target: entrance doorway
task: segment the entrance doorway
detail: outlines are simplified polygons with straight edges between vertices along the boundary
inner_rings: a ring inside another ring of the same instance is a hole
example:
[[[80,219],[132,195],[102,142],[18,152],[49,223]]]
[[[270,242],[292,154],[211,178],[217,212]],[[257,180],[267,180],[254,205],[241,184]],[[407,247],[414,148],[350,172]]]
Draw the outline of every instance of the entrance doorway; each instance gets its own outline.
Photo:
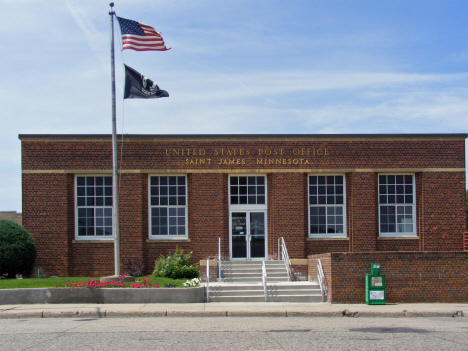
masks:
[[[264,259],[266,256],[266,227],[266,211],[234,211],[230,213],[230,247],[232,259]]]

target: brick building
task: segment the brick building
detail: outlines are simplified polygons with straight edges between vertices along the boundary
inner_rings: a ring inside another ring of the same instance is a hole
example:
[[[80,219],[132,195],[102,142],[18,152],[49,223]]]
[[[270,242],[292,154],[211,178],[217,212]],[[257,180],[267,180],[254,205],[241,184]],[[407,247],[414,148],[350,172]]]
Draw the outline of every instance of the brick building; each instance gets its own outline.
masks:
[[[465,229],[465,134],[400,134],[396,135],[125,135],[119,138],[121,258],[142,258],[148,273],[152,271],[155,259],[179,246],[187,252],[192,251],[194,261],[218,256],[218,237],[224,258],[241,260],[275,258],[278,254],[278,238],[284,237],[291,259],[305,259],[310,256],[330,253],[437,252],[462,252]],[[23,224],[33,236],[38,250],[37,266],[42,267],[47,275],[72,276],[101,276],[113,274],[112,197],[112,155],[110,135],[20,135],[22,146]]]

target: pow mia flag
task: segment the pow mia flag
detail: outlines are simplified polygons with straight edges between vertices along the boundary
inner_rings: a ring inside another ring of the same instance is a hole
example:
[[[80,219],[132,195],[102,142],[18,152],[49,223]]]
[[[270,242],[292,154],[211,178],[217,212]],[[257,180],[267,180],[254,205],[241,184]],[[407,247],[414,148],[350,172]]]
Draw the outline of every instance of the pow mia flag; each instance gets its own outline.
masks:
[[[125,82],[124,99],[129,98],[154,98],[169,97],[168,92],[160,89],[154,82],[141,74],[132,68],[124,64],[125,68]]]

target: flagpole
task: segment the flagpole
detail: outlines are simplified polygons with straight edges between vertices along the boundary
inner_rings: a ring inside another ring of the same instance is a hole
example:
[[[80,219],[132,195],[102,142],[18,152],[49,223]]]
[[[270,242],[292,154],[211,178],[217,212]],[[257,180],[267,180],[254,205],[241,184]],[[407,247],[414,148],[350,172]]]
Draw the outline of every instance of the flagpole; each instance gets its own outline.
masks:
[[[112,201],[113,207],[112,218],[114,241],[114,253],[115,273],[116,277],[120,275],[120,249],[119,226],[119,193],[118,189],[117,154],[117,145],[116,122],[116,107],[115,84],[115,70],[114,47],[114,16],[115,12],[113,10],[114,3],[110,2],[111,11],[109,11],[111,32],[111,62],[112,108],[112,153],[113,163],[112,182],[113,196]]]

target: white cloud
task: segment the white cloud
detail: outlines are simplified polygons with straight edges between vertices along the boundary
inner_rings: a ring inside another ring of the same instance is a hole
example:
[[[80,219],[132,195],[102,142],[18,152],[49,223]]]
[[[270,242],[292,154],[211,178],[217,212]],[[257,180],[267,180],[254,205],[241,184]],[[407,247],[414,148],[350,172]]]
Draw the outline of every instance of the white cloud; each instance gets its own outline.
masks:
[[[71,0],[66,0],[65,3],[70,13],[84,35],[91,49],[103,68],[107,68],[109,65],[109,53],[110,51],[109,38],[104,35],[101,30],[97,29],[88,11],[77,3]],[[108,50],[104,50],[104,48],[108,48]]]

